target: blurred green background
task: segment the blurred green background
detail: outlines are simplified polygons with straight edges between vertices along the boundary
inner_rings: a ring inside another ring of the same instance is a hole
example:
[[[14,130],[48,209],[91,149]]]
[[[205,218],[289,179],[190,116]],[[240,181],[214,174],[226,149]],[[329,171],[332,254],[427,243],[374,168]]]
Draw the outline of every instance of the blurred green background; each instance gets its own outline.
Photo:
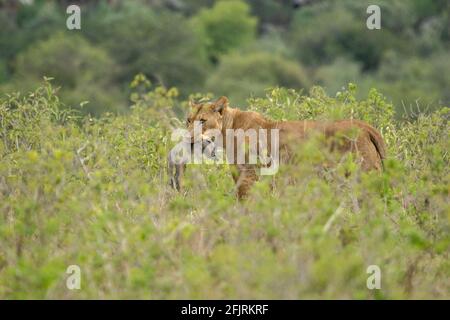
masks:
[[[449,5],[447,0],[389,0],[367,1],[341,0],[337,1],[313,0],[295,10],[292,0],[138,0],[130,1],[108,0],[76,1],[36,0],[22,1],[0,0],[0,93],[33,89],[40,85],[44,76],[53,77],[54,84],[60,87],[60,96],[67,106],[79,109],[86,114],[99,115],[105,112],[126,112],[128,108],[129,84],[137,73],[142,73],[155,84],[178,88],[183,98],[198,92],[229,96],[233,104],[245,108],[247,98],[264,96],[266,89],[277,86],[308,90],[312,85],[322,85],[332,97],[349,82],[357,83],[360,96],[367,96],[368,89],[375,86],[394,103],[398,115],[414,107],[432,111],[450,102],[450,36]],[[81,30],[69,31],[66,27],[66,6],[74,3],[81,6]],[[366,26],[368,4],[378,4],[381,8],[381,30],[368,30]]]

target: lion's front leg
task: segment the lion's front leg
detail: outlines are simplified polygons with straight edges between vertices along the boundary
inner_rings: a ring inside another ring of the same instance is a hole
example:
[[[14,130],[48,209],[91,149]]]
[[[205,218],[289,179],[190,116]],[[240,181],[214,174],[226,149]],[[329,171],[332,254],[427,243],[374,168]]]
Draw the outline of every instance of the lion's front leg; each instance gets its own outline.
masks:
[[[259,178],[256,171],[256,167],[253,165],[241,165],[237,166],[238,170],[238,174],[235,176],[233,173],[233,177],[235,181],[237,190],[237,195],[239,200],[245,199],[248,195],[249,191],[253,185]]]

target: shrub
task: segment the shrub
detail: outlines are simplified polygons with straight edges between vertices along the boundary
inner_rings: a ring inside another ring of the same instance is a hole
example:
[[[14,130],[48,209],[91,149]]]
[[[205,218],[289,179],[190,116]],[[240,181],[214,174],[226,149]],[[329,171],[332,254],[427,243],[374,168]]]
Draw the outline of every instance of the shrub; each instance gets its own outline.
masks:
[[[217,60],[222,55],[254,39],[257,25],[257,19],[251,16],[249,6],[244,2],[240,0],[232,0],[230,1],[219,1],[210,9],[203,9],[194,17],[192,22],[194,27],[204,40],[208,54],[213,60]]]
[[[364,15],[365,9],[360,8],[356,13],[351,10],[353,6],[330,4],[327,12],[321,12],[321,8],[313,8],[299,11],[294,17],[289,35],[289,39],[300,61],[308,65],[317,65],[331,63],[338,57],[350,58],[361,64],[363,70],[372,70],[377,69],[385,51],[391,49],[406,54],[407,43],[405,39],[397,36],[383,24],[383,29],[375,32],[367,29]]]
[[[9,62],[21,51],[25,50],[36,42],[46,39],[53,34],[55,29],[65,25],[64,11],[60,10],[56,4],[50,1],[34,1],[34,3],[26,5],[18,4],[18,9],[15,15],[7,10],[0,11],[0,24],[2,27],[0,30],[0,46],[2,49],[0,52],[0,57],[4,58]]]
[[[245,101],[249,94],[253,96],[262,96],[265,89],[278,85],[297,89],[308,88],[310,84],[305,70],[297,63],[281,56],[263,52],[259,53],[252,52],[244,54],[238,53],[228,55],[224,57],[216,71],[210,75],[206,82],[206,89],[221,95],[228,95],[234,103],[241,104]]]
[[[25,91],[29,91],[33,89],[42,81],[43,77],[53,77],[56,84],[61,85],[61,97],[64,102],[75,109],[80,109],[84,112],[98,115],[107,111],[114,112],[122,109],[123,100],[113,83],[116,67],[115,62],[102,50],[93,46],[80,36],[66,33],[57,33],[49,39],[37,43],[18,56],[15,63],[15,74],[11,83],[7,84],[3,91],[12,91],[12,87]],[[85,101],[90,101],[82,110],[80,104]]]
[[[426,58],[414,58],[406,59],[393,55],[387,56],[382,66],[376,76],[376,80],[386,79],[380,86],[384,92],[392,98],[397,107],[400,114],[403,112],[410,113],[412,107],[414,110],[418,106],[424,110],[433,111],[438,109],[450,101],[450,94],[448,88],[450,84],[449,78],[445,75],[450,71],[450,64],[449,62],[450,54],[446,53],[438,53],[434,55]]]
[[[85,19],[86,30],[85,34],[92,42],[99,44],[109,52],[122,67],[118,78],[119,82],[125,85],[131,82],[135,74],[142,73],[154,82],[167,86],[178,86],[186,96],[192,90],[198,90],[203,83],[208,65],[206,54],[199,39],[194,31],[190,28],[187,20],[179,14],[164,10],[156,11],[141,3],[126,1],[115,7],[111,7],[105,4],[89,14]]]

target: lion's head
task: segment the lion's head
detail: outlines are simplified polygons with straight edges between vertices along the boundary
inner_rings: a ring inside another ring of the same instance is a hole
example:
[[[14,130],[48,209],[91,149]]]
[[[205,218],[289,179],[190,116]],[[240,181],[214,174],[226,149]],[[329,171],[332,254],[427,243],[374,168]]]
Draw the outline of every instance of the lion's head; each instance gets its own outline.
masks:
[[[228,99],[224,96],[213,102],[190,102],[191,107],[191,111],[187,118],[186,124],[191,140],[191,144],[201,142],[203,150],[209,149],[209,153],[213,158],[215,155],[216,147],[215,143],[216,139],[221,133],[223,126],[223,116],[224,112],[228,106]]]
[[[223,114],[225,110],[228,106],[228,99],[224,96],[213,102],[202,102],[198,103],[191,101],[190,103],[191,107],[191,111],[187,118],[187,127],[190,133],[193,134],[194,126],[197,121],[202,127],[202,134],[204,135],[207,131],[214,130],[222,130],[223,118]]]

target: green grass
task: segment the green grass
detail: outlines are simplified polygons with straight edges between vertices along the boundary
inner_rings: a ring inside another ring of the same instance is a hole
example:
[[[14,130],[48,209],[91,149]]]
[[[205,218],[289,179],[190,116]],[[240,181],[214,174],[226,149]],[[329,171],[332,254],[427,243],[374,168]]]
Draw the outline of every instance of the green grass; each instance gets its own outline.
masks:
[[[265,298],[269,299],[330,298],[345,299],[450,298],[449,225],[449,108],[443,108],[431,114],[420,114],[411,119],[396,120],[390,104],[374,89],[364,101],[354,99],[356,88],[353,84],[335,98],[327,97],[320,88],[315,88],[307,95],[280,88],[269,91],[266,99],[250,100],[250,108],[279,119],[339,118],[352,117],[366,120],[382,132],[390,151],[383,174],[360,173],[350,159],[327,173],[317,172],[312,160],[325,156],[313,141],[300,146],[301,165],[283,167],[277,175],[274,189],[269,188],[271,177],[263,178],[255,187],[248,201],[240,203],[235,200],[233,183],[226,166],[190,166],[185,180],[186,192],[180,195],[168,187],[165,161],[170,145],[170,128],[179,121],[173,118],[174,112],[187,104],[178,100],[176,90],[156,89],[150,92],[133,95],[134,104],[130,113],[122,116],[106,115],[99,119],[80,118],[64,109],[49,84],[27,95],[11,94],[0,99],[0,299],[148,298],[153,299],[182,298]],[[70,264],[81,267],[81,290],[66,289],[66,269]],[[366,285],[368,265],[379,265],[382,274],[380,290],[368,290]],[[347,169],[353,172],[347,180],[343,174]]]

